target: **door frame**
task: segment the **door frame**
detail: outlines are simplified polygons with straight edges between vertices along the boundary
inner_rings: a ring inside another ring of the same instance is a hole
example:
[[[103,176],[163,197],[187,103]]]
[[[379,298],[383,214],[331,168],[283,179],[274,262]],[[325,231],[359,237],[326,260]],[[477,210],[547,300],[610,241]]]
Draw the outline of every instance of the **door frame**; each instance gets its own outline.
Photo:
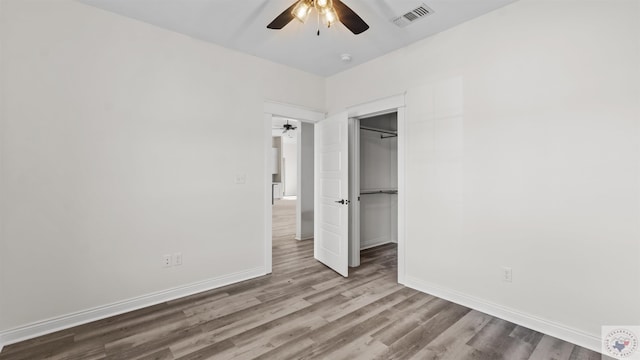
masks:
[[[352,170],[355,165],[360,163],[354,157],[359,155],[359,149],[358,136],[355,136],[356,126],[359,122],[358,119],[397,112],[398,154],[398,244],[397,252],[398,276],[398,284],[404,284],[405,278],[405,199],[406,189],[405,184],[406,114],[405,93],[376,100],[347,108],[348,116],[350,120],[350,130],[354,136],[350,136],[350,162]],[[350,234],[351,238],[349,251],[350,255],[349,260],[350,265],[358,266],[360,261],[354,261],[356,256],[350,256],[360,251],[359,202],[354,201],[357,205],[350,208]],[[357,171],[350,171],[350,190],[359,190],[359,179]],[[351,196],[355,201],[357,195],[353,192]]]
[[[264,176],[263,180],[264,188],[264,212],[265,216],[264,223],[264,258],[265,274],[272,274],[272,216],[271,187],[272,179],[271,175],[272,119],[274,116],[283,117],[314,124],[319,121],[325,118],[327,113],[295,105],[266,100],[264,103],[263,117],[264,116],[263,126],[264,136]]]

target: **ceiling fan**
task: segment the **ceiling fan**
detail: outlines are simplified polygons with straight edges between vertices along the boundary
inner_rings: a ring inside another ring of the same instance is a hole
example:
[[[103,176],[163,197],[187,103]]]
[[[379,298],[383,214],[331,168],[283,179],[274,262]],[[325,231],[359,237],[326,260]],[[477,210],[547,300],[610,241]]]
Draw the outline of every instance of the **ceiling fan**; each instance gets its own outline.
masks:
[[[274,19],[266,28],[279,30],[283,28],[295,18],[304,23],[313,8],[318,12],[318,18],[322,19],[323,23],[329,27],[336,22],[340,22],[354,34],[359,34],[369,29],[369,25],[357,14],[340,0],[298,0]]]
[[[283,130],[282,134],[284,134],[288,132],[289,131],[297,129],[297,126],[293,125],[294,124],[289,124],[289,120],[286,120],[286,123],[281,126],[283,127],[278,127],[273,129],[281,129]]]

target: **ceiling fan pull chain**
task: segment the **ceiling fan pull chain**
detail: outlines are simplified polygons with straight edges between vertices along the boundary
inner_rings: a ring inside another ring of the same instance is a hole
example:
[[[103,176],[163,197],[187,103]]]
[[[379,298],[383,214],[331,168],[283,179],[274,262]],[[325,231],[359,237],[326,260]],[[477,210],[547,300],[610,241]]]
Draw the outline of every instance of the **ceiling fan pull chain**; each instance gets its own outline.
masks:
[[[317,13],[317,36],[320,36],[320,15],[319,11],[315,12]]]

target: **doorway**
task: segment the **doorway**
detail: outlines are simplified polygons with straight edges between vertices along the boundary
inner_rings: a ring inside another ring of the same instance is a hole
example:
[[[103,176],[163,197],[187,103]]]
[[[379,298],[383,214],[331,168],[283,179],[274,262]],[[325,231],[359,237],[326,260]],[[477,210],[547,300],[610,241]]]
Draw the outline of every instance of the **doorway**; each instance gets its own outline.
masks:
[[[272,121],[272,170],[273,204],[277,200],[283,199],[290,200],[295,200],[297,196],[298,184],[298,150],[297,152],[299,134],[301,134],[301,127],[298,121],[292,119],[277,117],[273,116]]]
[[[313,162],[306,160],[310,155],[313,160],[313,142],[309,143],[309,138],[313,141],[313,124],[325,117],[324,113],[291,105],[267,101],[264,104],[264,119],[263,123],[264,137],[264,207],[264,262],[265,266],[264,273],[269,275],[272,271],[273,257],[273,204],[276,196],[285,197],[285,189],[282,185],[283,173],[279,174],[280,184],[274,186],[274,172],[278,173],[274,164],[279,163],[278,156],[273,149],[274,119],[289,119],[297,122],[296,136],[297,140],[295,158],[298,166],[294,167],[296,172],[295,197],[295,218],[287,220],[296,222],[296,233],[295,237],[298,241],[313,238],[313,173],[309,174],[308,167],[313,171]],[[281,135],[283,130],[278,130]],[[289,208],[294,204],[289,203]],[[289,215],[293,212],[285,212]]]
[[[360,120],[374,118],[382,115],[395,114],[395,132],[392,126],[385,127],[381,130],[391,130],[389,134],[395,142],[397,157],[396,165],[391,165],[390,169],[397,169],[395,173],[397,177],[396,187],[393,187],[393,181],[389,183],[389,189],[374,189],[378,190],[388,190],[395,194],[380,194],[391,197],[392,206],[397,206],[397,223],[390,226],[397,228],[391,233],[396,235],[397,248],[396,252],[397,260],[397,280],[400,285],[405,283],[405,196],[405,148],[407,124],[405,102],[405,93],[353,106],[347,109],[349,118],[350,134],[360,133]],[[350,226],[350,237],[355,240],[350,241],[349,254],[360,254],[361,246],[359,239],[360,226]],[[360,146],[359,137],[351,136],[349,162],[353,164],[358,163]],[[355,200],[360,193],[360,181],[359,174],[350,171],[350,194],[356,194]],[[350,223],[355,224],[360,224],[359,213],[356,206],[350,208]],[[351,266],[360,265],[351,258]],[[365,196],[381,196],[377,195],[363,195]],[[378,136],[384,136],[381,132]],[[351,166],[351,171],[355,168]]]
[[[353,144],[351,148],[352,155],[350,165],[350,184],[352,196],[355,200],[351,209],[349,248],[349,267],[356,267],[360,265],[360,254],[364,250],[390,244],[397,244],[398,238],[398,112],[394,111],[386,114],[351,119],[351,140]]]
[[[282,202],[289,202],[288,207],[293,207],[294,217],[290,219],[295,229],[294,238],[299,241],[313,239],[314,165],[314,124],[287,118],[272,116],[272,157],[271,161],[272,171],[272,206],[283,205]]]

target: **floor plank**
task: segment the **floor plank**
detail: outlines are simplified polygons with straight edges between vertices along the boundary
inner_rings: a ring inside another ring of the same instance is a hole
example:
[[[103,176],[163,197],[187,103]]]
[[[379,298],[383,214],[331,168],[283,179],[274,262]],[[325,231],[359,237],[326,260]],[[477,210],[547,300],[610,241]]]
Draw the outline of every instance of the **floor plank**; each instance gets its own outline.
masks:
[[[394,243],[364,250],[361,255],[361,267],[350,270],[349,279],[340,276],[313,259],[313,240],[295,241],[295,201],[278,200],[274,206],[273,231],[273,274],[149,307],[4,347],[0,360],[106,360],[127,359],[152,360],[243,359],[422,359],[437,360],[482,359],[535,360],[601,360],[600,354],[409,288],[397,284],[397,250]]]

